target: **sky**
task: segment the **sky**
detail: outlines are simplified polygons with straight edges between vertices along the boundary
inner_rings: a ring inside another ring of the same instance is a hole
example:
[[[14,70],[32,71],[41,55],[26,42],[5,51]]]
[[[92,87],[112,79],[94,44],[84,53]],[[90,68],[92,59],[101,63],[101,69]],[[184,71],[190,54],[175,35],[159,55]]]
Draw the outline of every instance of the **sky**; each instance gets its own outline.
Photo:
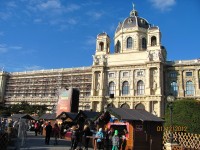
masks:
[[[0,70],[3,70],[7,72],[16,72],[49,69],[54,69],[90,66],[92,65],[92,57],[95,53],[96,45],[96,38],[99,33],[105,32],[111,37],[111,52],[114,52],[114,34],[118,23],[122,21],[129,16],[130,11],[133,9],[132,4],[133,2],[140,17],[144,18],[151,24],[159,27],[162,34],[162,45],[167,49],[167,60],[190,60],[200,58],[200,0],[0,0]]]

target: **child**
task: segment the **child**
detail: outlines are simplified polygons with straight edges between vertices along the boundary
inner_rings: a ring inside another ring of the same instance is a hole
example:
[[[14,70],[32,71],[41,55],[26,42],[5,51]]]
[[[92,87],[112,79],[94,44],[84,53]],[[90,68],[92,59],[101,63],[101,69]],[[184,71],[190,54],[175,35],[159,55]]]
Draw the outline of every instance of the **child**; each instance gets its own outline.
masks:
[[[115,130],[114,136],[112,138],[112,146],[113,144],[112,149],[113,150],[118,150],[119,148],[119,141],[118,130]]]
[[[96,142],[98,150],[102,148],[102,145],[104,136],[102,130],[102,128],[99,128],[99,130],[96,134]]]

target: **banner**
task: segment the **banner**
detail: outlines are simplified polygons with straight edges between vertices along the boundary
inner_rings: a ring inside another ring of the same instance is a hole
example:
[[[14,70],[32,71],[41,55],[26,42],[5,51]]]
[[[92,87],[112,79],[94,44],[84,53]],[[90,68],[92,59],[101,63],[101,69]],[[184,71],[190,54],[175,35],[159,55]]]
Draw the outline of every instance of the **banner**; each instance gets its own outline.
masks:
[[[59,92],[59,96],[56,110],[56,116],[60,115],[62,112],[71,112],[71,90],[68,90],[64,88],[60,88],[62,89],[59,89],[58,94]]]

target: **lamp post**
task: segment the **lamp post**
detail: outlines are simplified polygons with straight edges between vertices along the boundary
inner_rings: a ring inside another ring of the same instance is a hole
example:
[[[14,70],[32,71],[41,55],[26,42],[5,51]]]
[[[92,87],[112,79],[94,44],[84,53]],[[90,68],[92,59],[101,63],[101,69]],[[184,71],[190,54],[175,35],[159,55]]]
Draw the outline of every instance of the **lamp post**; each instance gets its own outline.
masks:
[[[167,95],[167,100],[169,104],[170,112],[170,127],[171,131],[170,129],[170,135],[169,142],[172,143],[173,143],[173,124],[172,117],[173,107],[173,103],[175,99],[175,97],[171,95],[169,95],[168,97]]]

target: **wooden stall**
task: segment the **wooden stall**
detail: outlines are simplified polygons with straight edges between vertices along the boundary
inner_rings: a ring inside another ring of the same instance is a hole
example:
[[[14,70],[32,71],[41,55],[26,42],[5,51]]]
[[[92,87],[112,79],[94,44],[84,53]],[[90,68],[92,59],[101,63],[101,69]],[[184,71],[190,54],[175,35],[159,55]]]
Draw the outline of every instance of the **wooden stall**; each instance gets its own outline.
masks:
[[[80,110],[78,114],[74,120],[76,123],[77,124],[79,124],[81,130],[82,128],[83,130],[83,126],[86,124],[88,124],[92,130],[94,127],[95,129],[94,122],[102,113],[100,112],[88,111],[84,111]]]
[[[75,124],[74,120],[78,114],[79,113],[64,112],[63,112],[55,118],[58,120],[56,121],[61,122],[60,128],[61,132],[61,137],[66,139],[67,140],[71,140],[71,134],[70,130],[68,133],[67,131],[69,128]]]
[[[113,128],[114,130],[118,130],[120,138],[121,139],[125,136],[126,141],[125,150],[161,150],[162,148],[162,142],[163,132],[157,129],[163,127],[163,123],[165,121],[144,110],[140,110],[123,108],[109,108],[107,111],[110,113],[111,117],[110,121],[106,126],[109,128]]]
[[[43,120],[43,126],[42,133],[45,137],[46,133],[45,126],[49,123],[47,122],[51,122],[52,128],[53,126],[56,121],[56,113],[51,113],[53,114],[44,114],[38,119]]]

